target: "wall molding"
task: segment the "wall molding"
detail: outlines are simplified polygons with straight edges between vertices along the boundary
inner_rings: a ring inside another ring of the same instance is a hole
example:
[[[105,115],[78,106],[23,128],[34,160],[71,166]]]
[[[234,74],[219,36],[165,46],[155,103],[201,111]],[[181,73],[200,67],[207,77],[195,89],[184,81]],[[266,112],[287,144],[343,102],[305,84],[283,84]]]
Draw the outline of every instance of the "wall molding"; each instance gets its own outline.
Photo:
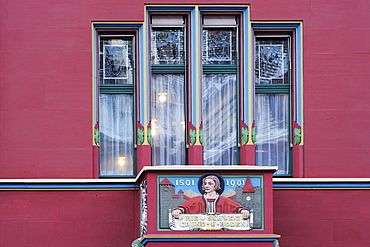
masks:
[[[139,190],[139,186],[137,183],[140,173],[137,178],[133,179],[132,178],[126,179],[125,178],[119,179],[0,179],[0,191],[25,190],[127,190]],[[370,178],[273,178],[273,189],[276,190],[363,190],[370,189]]]

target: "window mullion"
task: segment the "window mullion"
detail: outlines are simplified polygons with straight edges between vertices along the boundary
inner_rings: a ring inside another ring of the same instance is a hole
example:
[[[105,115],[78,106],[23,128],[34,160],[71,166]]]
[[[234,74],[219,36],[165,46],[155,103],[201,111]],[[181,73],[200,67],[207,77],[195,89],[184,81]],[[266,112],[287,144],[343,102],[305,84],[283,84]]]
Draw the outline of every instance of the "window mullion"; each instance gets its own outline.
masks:
[[[267,84],[269,85],[263,84],[256,84],[256,85],[255,89],[257,94],[263,94],[261,93],[270,94],[275,93],[273,94],[282,93],[289,93],[290,91],[290,84],[279,85]]]
[[[152,73],[159,73],[163,74],[168,73],[184,73],[185,71],[185,66],[183,65],[151,65]]]
[[[132,94],[134,91],[134,86],[132,85],[100,85],[99,91],[101,92],[99,93],[109,93],[113,94],[115,93]]]

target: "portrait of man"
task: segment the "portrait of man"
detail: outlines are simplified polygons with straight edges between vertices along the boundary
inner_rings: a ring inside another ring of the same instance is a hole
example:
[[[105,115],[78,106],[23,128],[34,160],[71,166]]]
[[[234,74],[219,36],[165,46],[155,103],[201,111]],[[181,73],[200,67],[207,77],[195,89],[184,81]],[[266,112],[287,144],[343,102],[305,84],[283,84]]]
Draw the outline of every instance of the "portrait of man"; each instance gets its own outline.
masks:
[[[198,188],[202,195],[194,197],[186,201],[174,208],[172,212],[172,216],[176,219],[182,214],[214,213],[241,213],[244,219],[248,219],[250,215],[249,209],[236,202],[229,198],[221,195],[223,191],[224,187],[224,183],[223,179],[220,175],[216,174],[203,174],[198,181]]]

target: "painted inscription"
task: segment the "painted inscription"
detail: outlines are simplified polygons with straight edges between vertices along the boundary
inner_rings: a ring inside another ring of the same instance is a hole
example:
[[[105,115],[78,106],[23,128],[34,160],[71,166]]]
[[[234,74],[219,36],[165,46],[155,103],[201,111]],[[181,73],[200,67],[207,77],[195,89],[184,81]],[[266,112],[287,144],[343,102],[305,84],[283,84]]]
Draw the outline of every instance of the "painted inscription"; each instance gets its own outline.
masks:
[[[169,217],[171,219],[169,223],[171,230],[180,230],[184,231],[197,230],[211,231],[220,230],[251,230],[252,216],[251,218],[252,212],[248,219],[243,218],[242,214],[207,214],[185,214],[176,219],[172,216],[171,211]]]

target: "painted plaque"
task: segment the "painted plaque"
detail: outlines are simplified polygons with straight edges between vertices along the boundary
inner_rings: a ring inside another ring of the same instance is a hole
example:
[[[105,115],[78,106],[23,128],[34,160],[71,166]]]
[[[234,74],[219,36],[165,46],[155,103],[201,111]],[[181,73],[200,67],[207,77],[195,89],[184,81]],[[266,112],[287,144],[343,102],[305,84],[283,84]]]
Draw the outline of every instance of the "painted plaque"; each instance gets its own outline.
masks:
[[[159,204],[158,211],[158,228],[176,231],[198,231],[221,230],[240,230],[263,229],[263,221],[262,217],[263,213],[263,175],[222,175],[214,173],[208,173],[201,175],[158,175],[158,200]]]

